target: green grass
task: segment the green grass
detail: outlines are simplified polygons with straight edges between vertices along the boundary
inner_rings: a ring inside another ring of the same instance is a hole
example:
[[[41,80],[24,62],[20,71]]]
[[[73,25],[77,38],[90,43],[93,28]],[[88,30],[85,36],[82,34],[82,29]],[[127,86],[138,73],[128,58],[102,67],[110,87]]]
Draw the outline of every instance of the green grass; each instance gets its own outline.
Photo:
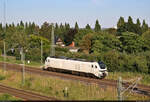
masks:
[[[148,74],[139,73],[133,72],[109,72],[109,75],[105,78],[108,79],[119,80],[117,79],[121,76],[123,80],[127,80],[130,81],[131,79],[135,79],[135,81],[138,77],[142,77],[142,79],[139,83],[141,84],[148,85],[150,86],[150,75]],[[15,57],[12,57],[8,56],[6,61],[9,63],[21,64],[21,61],[20,60],[16,60]],[[25,63],[27,67],[28,66],[39,68],[41,67],[41,63],[39,62],[30,61],[32,62],[28,64],[27,62]],[[3,61],[3,57],[1,55],[0,57],[0,61]]]
[[[26,78],[25,83],[26,84],[22,85],[22,76],[20,72],[7,71],[4,76],[6,77],[5,79],[0,81],[0,83],[16,88],[33,91],[33,92],[48,96],[52,97],[56,97],[57,99],[66,100],[117,100],[117,91],[115,88],[107,87],[103,88],[98,85],[94,84],[87,84],[79,82],[68,80],[63,80],[59,78],[36,75],[26,73],[25,76]],[[149,97],[139,95],[131,93],[130,95],[128,92],[124,94],[129,94],[129,96],[124,98],[127,100],[146,100],[150,99]],[[67,98],[65,90],[66,86],[68,90],[68,96]],[[2,69],[1,71],[0,69],[0,74],[3,75]]]
[[[6,77],[4,75],[0,75],[0,81],[5,79]]]
[[[133,72],[109,72],[109,75],[105,78],[108,79],[118,80],[119,77],[123,77],[121,78],[126,81],[131,82],[131,83],[136,81],[138,78],[142,78],[139,82],[139,84],[147,85],[150,86],[150,75],[148,74],[139,73]]]
[[[148,85],[150,86],[150,75],[148,74],[139,73],[133,72],[109,72],[109,74],[106,78],[106,79],[110,79],[119,80],[117,79],[121,76],[123,80],[128,80],[128,81],[132,79],[136,79],[135,80],[139,77],[142,77],[142,79],[139,83],[141,84]],[[37,62],[31,61],[31,62],[29,65],[26,61],[25,65],[26,63],[26,66],[37,67],[35,68],[40,68],[41,66],[40,61],[39,63]],[[8,64],[9,63],[21,64],[21,61],[17,60],[13,57],[8,57],[7,60]],[[0,57],[0,61],[3,61],[3,57],[1,55]]]
[[[21,82],[21,73],[17,72],[10,72],[12,71],[7,72],[4,76],[2,71],[0,71],[0,83],[6,84],[9,86],[16,88],[25,89],[23,90],[28,90],[39,93],[43,95],[45,95],[55,97],[59,99],[68,100],[117,100],[117,90],[112,88],[108,88],[104,89],[95,84],[91,85],[87,85],[79,82],[70,81],[66,80],[62,80],[58,78],[46,77],[38,75],[34,75],[28,74],[26,72],[26,77],[25,84],[26,85],[22,86]],[[136,78],[142,77],[142,80],[138,83],[140,84],[149,85],[150,87],[150,75],[148,74],[139,73],[131,72],[109,72],[109,75],[105,78],[108,79],[112,79],[116,80],[121,76],[123,80],[130,81],[128,82],[133,82],[133,81],[138,79]],[[129,94],[129,95],[130,96],[124,98],[127,100],[150,100],[150,98],[135,94],[130,94],[128,92],[124,94],[126,95]],[[12,57],[8,56],[6,61],[9,63],[21,64],[21,62],[20,60],[16,60],[15,57]],[[39,67],[41,66],[40,62],[34,62],[32,60],[30,64],[26,63],[24,63],[28,66],[32,66]],[[68,97],[65,97],[65,91],[64,91],[67,86],[68,90]],[[0,61],[3,61],[3,57],[1,55],[0,57]]]
[[[17,101],[22,100],[11,95],[4,93],[5,94],[0,93],[0,100],[7,101],[11,101],[9,100],[13,101]]]
[[[8,63],[21,64],[23,63],[19,60],[15,60],[17,59],[15,57],[7,56],[6,59],[7,64]],[[36,67],[40,68],[41,64],[40,62],[30,61],[32,62],[28,64],[26,60],[25,65],[27,66]],[[0,56],[0,62],[3,62],[4,60],[3,56]]]

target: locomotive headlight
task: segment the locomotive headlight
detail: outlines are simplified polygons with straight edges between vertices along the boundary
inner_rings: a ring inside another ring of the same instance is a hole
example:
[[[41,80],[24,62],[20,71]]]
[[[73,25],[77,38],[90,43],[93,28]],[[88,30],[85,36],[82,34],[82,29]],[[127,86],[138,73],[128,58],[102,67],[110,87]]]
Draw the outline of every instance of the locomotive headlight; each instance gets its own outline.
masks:
[[[99,77],[100,77],[104,74],[102,72],[99,72]]]
[[[106,76],[108,76],[108,72],[106,70],[105,72]]]

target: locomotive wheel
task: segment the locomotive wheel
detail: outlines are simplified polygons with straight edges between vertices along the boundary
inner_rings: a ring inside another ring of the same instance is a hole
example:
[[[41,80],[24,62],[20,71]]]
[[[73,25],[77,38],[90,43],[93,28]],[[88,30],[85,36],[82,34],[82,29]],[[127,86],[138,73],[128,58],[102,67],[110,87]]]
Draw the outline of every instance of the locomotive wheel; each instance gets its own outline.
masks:
[[[42,70],[47,70],[44,68],[42,68]]]
[[[89,77],[89,74],[87,73],[84,75],[87,77]]]

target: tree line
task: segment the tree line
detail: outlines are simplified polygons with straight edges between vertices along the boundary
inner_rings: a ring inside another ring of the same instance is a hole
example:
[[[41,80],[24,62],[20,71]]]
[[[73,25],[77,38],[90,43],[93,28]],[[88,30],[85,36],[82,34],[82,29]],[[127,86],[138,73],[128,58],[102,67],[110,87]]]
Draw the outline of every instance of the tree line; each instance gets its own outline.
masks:
[[[138,18],[136,23],[134,23],[130,15],[127,22],[126,22],[123,17],[120,17],[117,23],[117,28],[112,28],[102,29],[100,24],[98,20],[96,20],[94,28],[92,28],[88,23],[84,28],[80,28],[77,22],[76,22],[74,27],[70,27],[69,23],[62,24],[61,22],[60,26],[57,22],[54,26],[55,30],[55,38],[61,38],[65,45],[69,45],[74,41],[76,46],[80,48],[80,52],[72,54],[66,48],[62,48],[56,47],[56,55],[62,56],[63,55],[71,57],[84,58],[90,60],[102,60],[108,67],[108,71],[131,71],[147,73],[150,72],[150,29],[144,19],[142,24]],[[0,52],[3,53],[3,41],[7,42],[6,43],[7,55],[14,56],[18,59],[20,59],[20,50],[22,47],[26,55],[26,60],[40,61],[40,53],[41,39],[43,42],[43,52],[44,60],[50,53],[50,44],[52,25],[51,23],[45,22],[40,26],[32,22],[27,23],[21,22],[16,25],[14,23],[10,24],[6,24],[5,28],[1,23],[0,26]]]

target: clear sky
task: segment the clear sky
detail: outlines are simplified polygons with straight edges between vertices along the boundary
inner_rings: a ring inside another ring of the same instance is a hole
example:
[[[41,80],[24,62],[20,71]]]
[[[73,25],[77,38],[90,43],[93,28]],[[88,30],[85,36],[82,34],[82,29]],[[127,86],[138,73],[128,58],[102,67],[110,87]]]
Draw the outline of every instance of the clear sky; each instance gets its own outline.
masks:
[[[41,25],[42,23],[46,21],[50,23],[56,23],[54,22],[62,23],[60,22],[65,23],[65,22],[70,23],[71,26],[74,26],[75,22],[77,21],[80,27],[84,27],[86,24],[90,24],[93,27],[95,23],[96,19],[98,19],[102,27],[112,27],[116,26],[116,24],[120,16],[123,16],[127,21],[128,16],[132,16],[132,17],[134,21],[138,18],[142,21],[144,18],[149,25],[150,25],[150,0],[6,0],[7,10],[7,23],[11,23],[14,22],[15,24],[21,21],[21,20],[25,22],[33,21],[37,24]],[[3,14],[4,16],[3,9],[3,4],[4,0],[0,0],[0,22],[3,22]]]

